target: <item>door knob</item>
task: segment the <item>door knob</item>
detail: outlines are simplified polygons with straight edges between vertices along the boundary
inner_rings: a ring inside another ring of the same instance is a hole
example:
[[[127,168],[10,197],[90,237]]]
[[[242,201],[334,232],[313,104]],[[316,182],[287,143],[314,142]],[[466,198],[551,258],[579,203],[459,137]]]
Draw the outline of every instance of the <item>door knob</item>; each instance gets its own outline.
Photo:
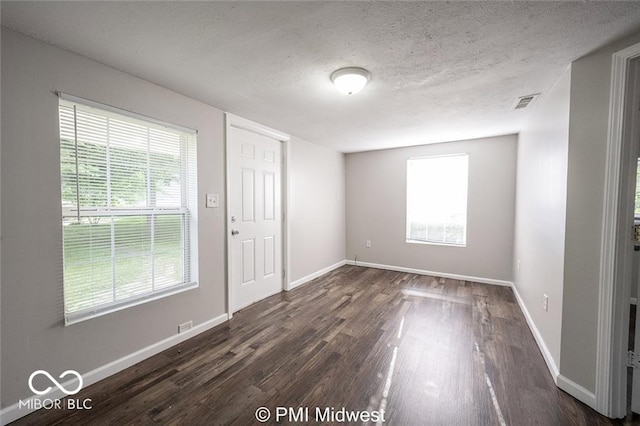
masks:
[[[240,232],[237,230],[232,230],[231,233],[232,236],[238,235]]]

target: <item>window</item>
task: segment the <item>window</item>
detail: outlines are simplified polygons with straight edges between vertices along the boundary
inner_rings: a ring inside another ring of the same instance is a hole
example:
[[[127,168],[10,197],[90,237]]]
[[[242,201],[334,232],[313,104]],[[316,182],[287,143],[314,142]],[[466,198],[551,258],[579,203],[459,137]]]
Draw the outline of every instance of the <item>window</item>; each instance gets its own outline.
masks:
[[[68,324],[197,286],[196,157],[196,133],[192,131],[165,124],[124,111],[61,94],[59,103],[64,295],[65,319]]]
[[[420,158],[411,158],[407,160],[407,219],[406,238],[407,242],[432,243],[461,246],[466,246],[467,200],[468,174],[468,154],[458,154],[454,155]]]

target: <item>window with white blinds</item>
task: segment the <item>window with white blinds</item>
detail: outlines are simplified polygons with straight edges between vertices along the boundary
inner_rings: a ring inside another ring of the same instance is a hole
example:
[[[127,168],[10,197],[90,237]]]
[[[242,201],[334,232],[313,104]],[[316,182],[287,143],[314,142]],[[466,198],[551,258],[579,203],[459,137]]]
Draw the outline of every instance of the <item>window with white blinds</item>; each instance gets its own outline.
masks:
[[[197,261],[196,132],[166,124],[128,112],[61,94],[59,103],[60,149],[65,319],[68,324],[192,288],[197,286]]]
[[[462,246],[466,246],[467,208],[468,170],[468,154],[463,154],[417,158],[411,158],[407,160],[407,219],[406,238],[407,242],[431,243]]]

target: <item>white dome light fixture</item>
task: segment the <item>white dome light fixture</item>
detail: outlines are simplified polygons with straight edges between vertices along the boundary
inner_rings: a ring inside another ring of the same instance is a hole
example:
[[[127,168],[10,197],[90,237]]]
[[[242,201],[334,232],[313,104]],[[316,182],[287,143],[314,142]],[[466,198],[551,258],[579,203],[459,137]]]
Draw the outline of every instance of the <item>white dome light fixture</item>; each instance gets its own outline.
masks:
[[[333,83],[341,92],[349,95],[358,93],[363,89],[370,79],[370,74],[366,69],[355,67],[350,67],[346,68],[343,68],[336,71],[331,74],[331,80]]]

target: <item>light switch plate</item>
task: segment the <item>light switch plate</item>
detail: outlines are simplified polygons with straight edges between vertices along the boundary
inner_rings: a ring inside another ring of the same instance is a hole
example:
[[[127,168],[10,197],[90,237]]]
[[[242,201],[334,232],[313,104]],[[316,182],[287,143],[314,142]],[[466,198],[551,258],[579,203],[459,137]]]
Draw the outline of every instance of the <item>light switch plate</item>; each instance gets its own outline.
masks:
[[[219,195],[217,194],[206,194],[206,207],[209,208],[218,208],[219,206]]]

